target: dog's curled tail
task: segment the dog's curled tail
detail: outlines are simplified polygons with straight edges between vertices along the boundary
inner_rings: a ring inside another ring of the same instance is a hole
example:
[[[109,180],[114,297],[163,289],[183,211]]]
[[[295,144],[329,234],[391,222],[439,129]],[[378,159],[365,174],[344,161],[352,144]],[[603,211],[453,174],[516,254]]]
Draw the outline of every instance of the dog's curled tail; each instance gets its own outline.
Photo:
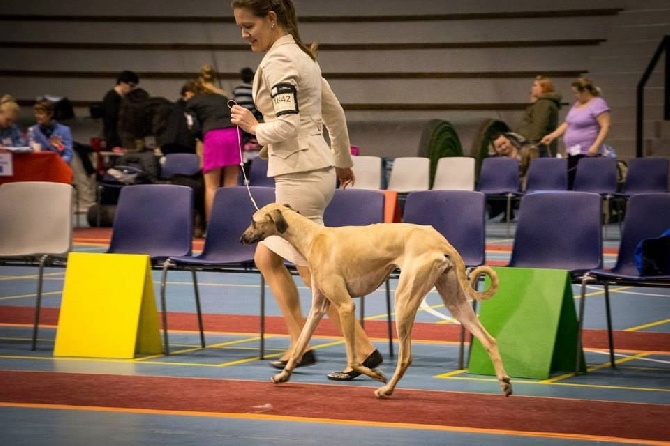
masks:
[[[475,300],[486,300],[492,297],[497,291],[499,285],[499,281],[496,273],[490,266],[478,266],[470,274],[470,278],[471,294]],[[478,277],[483,274],[487,275],[490,279],[491,283],[489,287],[486,291],[480,292],[476,291],[479,278]]]

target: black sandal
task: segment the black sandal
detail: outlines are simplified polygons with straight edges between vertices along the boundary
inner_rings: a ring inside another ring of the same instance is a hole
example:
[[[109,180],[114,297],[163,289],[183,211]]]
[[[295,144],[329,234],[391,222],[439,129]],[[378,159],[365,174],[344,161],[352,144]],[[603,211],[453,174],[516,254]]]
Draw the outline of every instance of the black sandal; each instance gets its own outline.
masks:
[[[317,361],[316,356],[313,350],[307,350],[303,355],[301,359],[296,366],[296,368],[301,367],[310,366],[316,364]],[[270,366],[278,369],[283,370],[288,362],[288,360],[275,360],[270,362]]]
[[[342,372],[332,372],[327,375],[328,380],[341,381],[351,381],[362,374],[353,370],[348,372],[340,371]],[[374,350],[363,362],[362,365],[373,370],[383,363],[383,358],[381,354],[378,350]]]

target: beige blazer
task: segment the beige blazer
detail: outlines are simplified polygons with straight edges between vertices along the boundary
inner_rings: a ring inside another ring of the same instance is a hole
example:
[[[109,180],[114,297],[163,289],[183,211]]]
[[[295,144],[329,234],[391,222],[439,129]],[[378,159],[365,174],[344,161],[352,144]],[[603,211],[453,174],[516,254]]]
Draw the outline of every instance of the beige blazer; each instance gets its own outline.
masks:
[[[252,91],[257,109],[263,114],[265,122],[258,125],[256,129],[256,137],[260,145],[268,147],[268,176],[273,177],[277,175],[315,170],[331,166],[342,167],[352,167],[349,138],[344,111],[329,85],[323,78],[319,64],[311,59],[295,42],[290,34],[277,40],[263,58],[256,72]],[[324,124],[328,131],[331,147],[326,141],[323,134]]]

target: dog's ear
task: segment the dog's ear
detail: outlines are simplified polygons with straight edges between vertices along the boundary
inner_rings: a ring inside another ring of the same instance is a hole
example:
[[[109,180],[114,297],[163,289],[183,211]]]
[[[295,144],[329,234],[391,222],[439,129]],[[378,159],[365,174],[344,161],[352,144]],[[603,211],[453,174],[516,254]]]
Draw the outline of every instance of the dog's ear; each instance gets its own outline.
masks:
[[[272,211],[272,215],[271,217],[278,232],[281,234],[285,233],[288,227],[287,223],[283,215],[279,209]]]

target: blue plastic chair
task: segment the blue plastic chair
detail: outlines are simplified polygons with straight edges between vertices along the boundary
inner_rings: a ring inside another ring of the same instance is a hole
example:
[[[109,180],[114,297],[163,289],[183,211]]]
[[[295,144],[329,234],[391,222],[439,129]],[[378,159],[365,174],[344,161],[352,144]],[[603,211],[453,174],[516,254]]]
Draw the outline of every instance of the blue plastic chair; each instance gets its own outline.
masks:
[[[173,153],[165,156],[165,161],[161,168],[161,179],[168,180],[176,175],[194,175],[200,172],[200,161],[197,154],[187,153]]]
[[[628,161],[628,169],[626,178],[620,195],[627,197],[641,193],[668,192],[668,179],[670,162],[667,158],[655,157],[648,157],[644,158],[635,158]]]
[[[483,160],[477,186],[477,190],[485,194],[487,198],[496,199],[506,199],[506,223],[507,235],[509,238],[510,232],[510,224],[512,199],[519,195],[520,186],[519,175],[519,161],[517,158],[505,157],[488,157]]]
[[[517,158],[505,157],[488,157],[483,160],[477,186],[477,190],[487,195],[506,195],[510,193],[515,194],[519,192],[519,161]]]
[[[243,232],[250,224],[252,215],[256,210],[249,196],[251,194],[259,208],[275,201],[274,189],[266,187],[250,187],[238,186],[219,188],[215,194],[211,215],[201,254],[194,256],[189,255],[171,256],[163,265],[161,284],[161,311],[162,315],[165,353],[169,356],[166,289],[168,270],[191,270],[202,347],[205,347],[199,291],[196,271],[231,272],[249,272],[258,273],[254,264],[255,245],[244,245],[239,241]],[[265,283],[261,275],[261,334],[260,357],[264,356]]]
[[[617,172],[616,159],[608,157],[587,157],[579,160],[576,169],[575,180],[573,186],[574,191],[590,192],[597,193],[603,196],[611,196],[617,191]]]
[[[325,210],[324,215],[324,223],[326,226],[335,227],[357,225],[366,225],[384,222],[384,194],[376,190],[360,189],[350,189],[337,189],[329,205]]]
[[[407,198],[404,213],[404,222],[423,225],[431,225],[449,241],[459,253],[467,267],[476,267],[485,263],[485,193],[474,191],[442,190],[432,190],[410,193]],[[461,335],[459,353],[459,369],[464,369],[464,356],[465,328],[461,325]],[[518,180],[518,169],[515,174]]]
[[[510,260],[507,266],[512,267],[547,268],[569,270],[574,281],[589,270],[602,267],[603,257],[603,244],[601,218],[601,198],[597,193],[566,191],[564,192],[541,192],[524,195],[521,200],[517,226]]]
[[[275,187],[274,178],[267,176],[268,166],[268,159],[257,157],[252,159],[250,163],[248,177],[249,185],[256,186]]]
[[[629,200],[627,213],[624,221],[618,255],[615,266],[610,269],[594,269],[589,271],[582,281],[581,298],[579,312],[579,324],[578,351],[581,351],[581,338],[585,308],[585,293],[586,283],[594,281],[604,288],[610,359],[611,366],[615,367],[613,336],[609,290],[609,285],[613,284],[640,287],[648,286],[653,287],[670,287],[670,275],[644,276],[640,274],[634,260],[634,253],[637,246],[642,240],[659,236],[670,227],[670,193],[642,193],[631,196]],[[580,368],[580,356],[578,355],[576,371]]]
[[[384,205],[385,199],[384,194],[376,190],[360,189],[337,189],[329,205],[324,212],[324,224],[330,227],[353,226],[360,226],[384,222]],[[394,356],[393,345],[393,323],[391,319],[392,310],[390,292],[390,283],[388,277],[385,282],[387,311],[387,320],[390,358]],[[360,323],[364,327],[365,297],[360,297]]]
[[[475,267],[485,263],[485,196],[482,192],[451,190],[430,190],[410,193],[407,198],[403,218],[403,222],[424,225],[431,225],[449,241],[459,253],[468,267]]]
[[[566,158],[536,158],[531,160],[526,177],[526,182],[525,193],[543,190],[568,190],[568,163]]]
[[[605,219],[605,224],[609,223],[610,203],[611,199],[617,191],[617,164],[615,158],[605,157],[587,157],[579,160],[576,169],[575,179],[573,185],[572,190],[577,191],[598,193],[603,199]]]
[[[172,256],[190,255],[192,240],[192,209],[193,195],[191,187],[166,184],[147,184],[122,188],[116,210],[108,253],[143,254],[149,255],[154,266]]]
[[[642,193],[653,193],[668,192],[668,180],[670,165],[670,160],[659,157],[647,157],[643,158],[634,158],[628,161],[627,165],[628,167],[624,183],[620,192],[614,195],[614,203],[620,216],[625,214],[628,199],[634,195]],[[621,218],[619,218],[620,225],[621,227]]]

